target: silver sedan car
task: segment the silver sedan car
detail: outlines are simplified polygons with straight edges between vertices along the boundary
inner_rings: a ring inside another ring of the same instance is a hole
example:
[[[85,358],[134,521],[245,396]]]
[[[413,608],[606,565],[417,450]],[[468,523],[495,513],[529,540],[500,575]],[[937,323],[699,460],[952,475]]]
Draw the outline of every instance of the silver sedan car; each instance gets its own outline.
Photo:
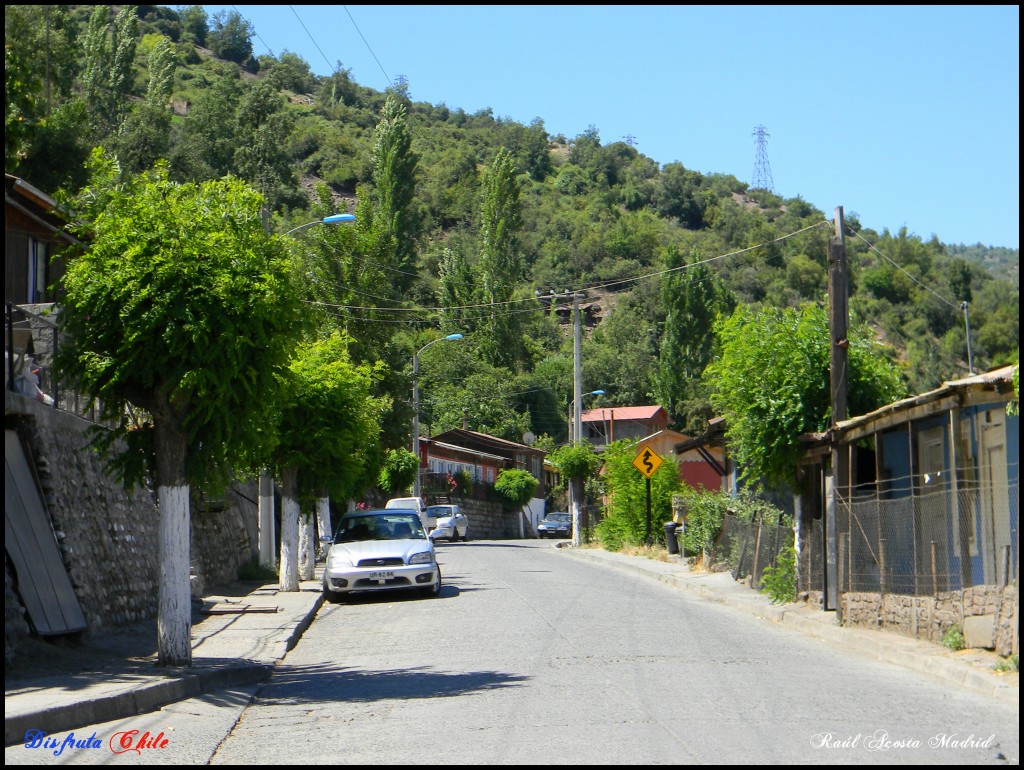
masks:
[[[434,545],[423,529],[417,511],[402,509],[351,511],[342,517],[327,553],[323,579],[323,596],[329,600],[341,599],[353,593],[400,589],[413,589],[428,597],[436,596],[440,593],[442,577],[436,558]]]

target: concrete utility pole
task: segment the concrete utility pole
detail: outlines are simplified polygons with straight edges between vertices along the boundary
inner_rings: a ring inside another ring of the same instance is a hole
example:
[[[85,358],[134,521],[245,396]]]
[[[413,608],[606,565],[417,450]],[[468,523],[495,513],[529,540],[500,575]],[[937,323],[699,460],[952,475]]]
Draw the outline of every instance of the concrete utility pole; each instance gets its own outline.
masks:
[[[574,443],[581,441],[582,435],[581,425],[582,405],[582,376],[581,353],[581,339],[582,335],[579,311],[579,293],[574,292],[572,296],[573,302],[574,346],[574,393],[573,416],[573,435],[570,440]]]
[[[843,213],[843,207],[835,207],[834,231],[828,243],[829,276],[828,283],[830,306],[830,368],[832,429],[847,417],[848,365],[848,280]],[[838,609],[838,553],[836,523],[837,506],[848,481],[847,455],[837,448],[833,431],[831,478],[826,480],[829,492],[826,505],[826,545],[825,610]]]

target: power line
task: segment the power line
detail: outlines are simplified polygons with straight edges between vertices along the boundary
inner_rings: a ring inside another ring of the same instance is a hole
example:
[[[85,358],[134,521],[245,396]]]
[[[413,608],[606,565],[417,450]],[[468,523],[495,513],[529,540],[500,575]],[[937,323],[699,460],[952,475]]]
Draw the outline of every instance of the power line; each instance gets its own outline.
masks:
[[[962,310],[962,305],[958,305],[939,294],[927,286],[891,258],[885,254],[874,245],[869,242],[859,233],[854,231],[848,227],[847,232],[856,237],[868,246],[868,248],[879,255],[907,276],[915,283],[933,295],[942,302],[957,310]]]

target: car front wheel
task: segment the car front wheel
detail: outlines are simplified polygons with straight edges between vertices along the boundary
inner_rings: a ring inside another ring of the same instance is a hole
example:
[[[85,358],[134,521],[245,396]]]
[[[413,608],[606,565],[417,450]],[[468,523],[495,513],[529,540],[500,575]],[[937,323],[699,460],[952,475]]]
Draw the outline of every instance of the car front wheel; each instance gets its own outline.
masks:
[[[437,574],[437,581],[431,586],[422,588],[421,591],[422,596],[429,598],[437,597],[440,594],[442,582],[441,572],[438,567]]]

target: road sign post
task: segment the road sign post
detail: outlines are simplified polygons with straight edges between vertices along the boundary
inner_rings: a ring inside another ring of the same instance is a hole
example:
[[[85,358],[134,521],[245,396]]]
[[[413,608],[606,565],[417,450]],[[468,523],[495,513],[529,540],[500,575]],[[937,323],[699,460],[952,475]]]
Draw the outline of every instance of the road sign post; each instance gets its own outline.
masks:
[[[664,461],[652,448],[642,445],[632,463],[646,478],[646,532],[645,541],[647,546],[651,546],[652,528],[651,477]]]

